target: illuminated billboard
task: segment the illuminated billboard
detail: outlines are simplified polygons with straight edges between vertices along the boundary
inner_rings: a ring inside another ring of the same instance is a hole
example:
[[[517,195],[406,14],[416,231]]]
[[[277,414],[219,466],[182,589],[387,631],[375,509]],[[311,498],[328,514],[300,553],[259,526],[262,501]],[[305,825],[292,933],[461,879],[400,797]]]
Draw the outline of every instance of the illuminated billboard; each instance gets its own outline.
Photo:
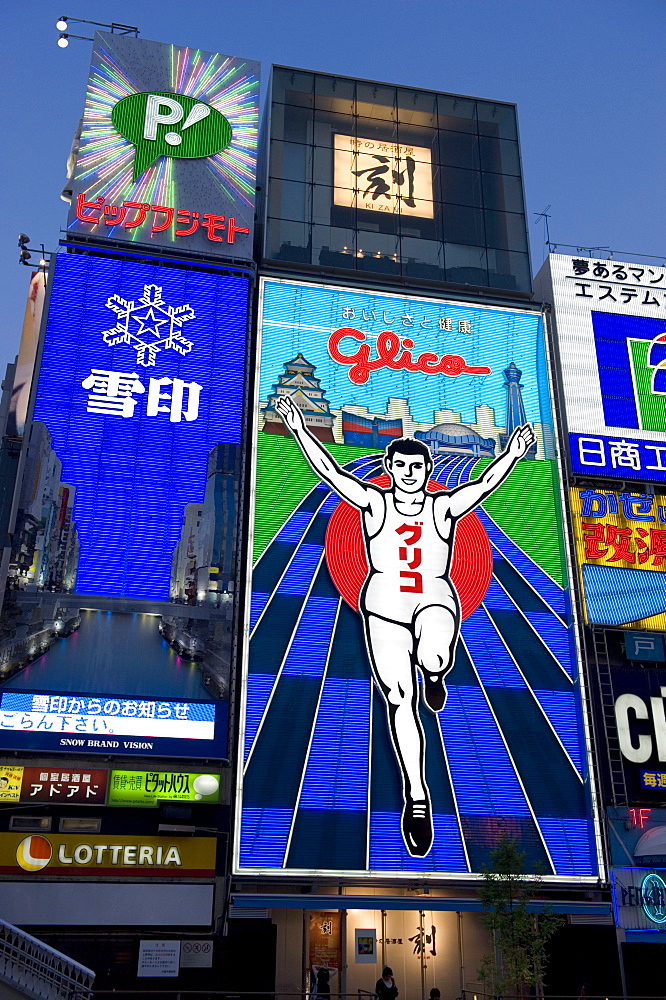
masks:
[[[0,669],[0,746],[6,749],[209,758],[227,758],[228,681],[229,655],[217,674],[204,663],[211,642],[219,653],[234,613],[249,284],[246,277],[212,268],[201,270],[174,263],[62,253],[57,257],[33,390],[32,417],[27,428],[15,501],[7,605],[15,633]]]
[[[428,148],[344,135],[334,134],[334,204],[363,210],[396,213],[433,219],[434,213],[431,152]]]
[[[7,875],[39,874],[40,878],[50,875],[92,874],[96,876],[177,877],[213,877],[215,873],[216,838],[176,837],[170,838],[52,834],[26,836],[22,834],[2,833],[0,837],[0,873]]]
[[[630,868],[611,868],[612,894],[616,926],[627,932],[666,931],[666,870],[660,869]]]
[[[220,777],[216,775],[184,772],[142,771],[112,770],[110,775],[108,797],[108,806],[135,806],[156,807],[162,802],[168,801],[209,804],[220,802]]]
[[[77,152],[68,229],[71,234],[93,235],[96,239],[129,241],[235,258],[252,258],[258,124],[259,63],[244,59],[110,33],[95,35],[86,102]]]
[[[235,866],[238,873],[448,874],[460,877],[480,872],[502,831],[517,839],[532,871],[539,864],[552,879],[596,878],[598,873],[577,665],[572,637],[547,366],[540,313],[264,278],[261,288],[251,560],[239,766]]]
[[[153,755],[199,758],[226,756],[227,724],[226,705],[210,701],[179,701],[141,697],[128,698],[116,695],[86,695],[33,690],[26,686],[40,672],[27,669],[0,690],[0,745],[5,749],[79,752],[138,756]],[[121,646],[122,629],[108,631],[112,657],[125,660]],[[110,672],[101,682],[116,689],[120,685]],[[48,668],[57,664],[57,657],[47,653],[44,666]],[[68,651],[73,656],[80,652],[76,646]]]
[[[62,766],[0,766],[0,802],[43,803],[61,804],[158,807],[159,803],[170,801],[206,804],[217,804],[220,799],[220,775],[175,771],[148,771],[93,769],[75,763]]]
[[[79,545],[75,590],[81,594],[102,594],[168,601],[172,554],[179,539],[186,504],[204,500],[209,452],[221,442],[237,445],[241,440],[248,288],[245,278],[155,264],[63,254],[57,260],[32,420],[45,426],[62,467],[60,480],[74,491],[73,514]]]
[[[74,765],[63,768],[44,767],[0,766],[0,802],[43,802],[71,804],[104,805],[106,800],[108,777],[108,771],[104,769],[93,769]]]
[[[577,558],[581,577],[586,621],[591,624],[600,624],[666,631],[666,496],[625,491],[618,493],[613,491],[580,487],[570,489],[571,507]]]
[[[666,380],[663,369],[666,364],[666,268],[635,264],[551,254],[534,282],[537,296],[553,304],[553,315],[559,349],[572,468],[576,474],[614,478],[666,482]]]
[[[618,666],[617,662],[610,668],[610,684],[604,704],[597,702],[597,711],[604,730],[617,731],[617,745],[607,750],[611,762],[602,762],[600,772],[608,787],[608,798],[618,799],[619,787],[627,803],[633,804],[663,805],[666,800],[666,717],[665,712],[666,682],[666,668],[662,665],[639,666],[635,665]],[[647,863],[656,864],[654,859]]]

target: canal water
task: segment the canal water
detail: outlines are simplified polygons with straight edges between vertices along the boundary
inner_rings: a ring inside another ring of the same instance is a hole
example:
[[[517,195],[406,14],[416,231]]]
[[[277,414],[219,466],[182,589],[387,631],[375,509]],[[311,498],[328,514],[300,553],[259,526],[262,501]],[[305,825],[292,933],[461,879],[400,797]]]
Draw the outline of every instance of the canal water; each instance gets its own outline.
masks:
[[[154,697],[189,700],[194,699],[213,700],[203,683],[199,664],[180,658],[158,632],[159,616],[99,611],[81,611],[81,628],[69,637],[56,639],[49,651],[14,676],[3,686],[3,690],[28,690]]]

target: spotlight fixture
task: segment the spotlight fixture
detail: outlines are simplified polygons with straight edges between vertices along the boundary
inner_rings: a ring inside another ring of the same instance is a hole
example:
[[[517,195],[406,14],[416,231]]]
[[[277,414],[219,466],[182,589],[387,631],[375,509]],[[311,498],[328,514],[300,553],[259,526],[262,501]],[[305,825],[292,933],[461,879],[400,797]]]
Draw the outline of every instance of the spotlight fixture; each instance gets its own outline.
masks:
[[[19,233],[18,238],[18,246],[20,251],[19,256],[19,263],[26,263],[30,260],[32,256],[27,247],[30,241],[30,237],[23,233]]]
[[[59,47],[64,48],[68,47],[70,38],[89,41],[93,41],[92,36],[84,36],[76,34],[72,34],[69,29],[71,24],[76,25],[89,25],[109,30],[114,33],[138,37],[139,31],[138,27],[121,24],[116,22],[108,23],[95,21],[63,15],[55,23],[55,27],[60,33],[57,43]]]

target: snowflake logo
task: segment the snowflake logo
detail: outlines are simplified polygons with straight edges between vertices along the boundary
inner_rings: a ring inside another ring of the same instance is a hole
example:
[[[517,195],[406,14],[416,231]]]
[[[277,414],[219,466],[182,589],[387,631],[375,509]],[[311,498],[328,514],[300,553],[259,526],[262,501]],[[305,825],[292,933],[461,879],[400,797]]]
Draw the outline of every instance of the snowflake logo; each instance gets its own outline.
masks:
[[[146,367],[154,366],[157,354],[162,350],[173,350],[184,356],[192,350],[193,342],[184,338],[180,332],[184,323],[196,317],[190,304],[175,307],[166,305],[162,295],[162,288],[156,285],[146,285],[138,302],[127,300],[118,295],[111,296],[105,305],[117,314],[116,325],[102,334],[105,343],[110,347],[124,342],[136,349],[136,364]]]

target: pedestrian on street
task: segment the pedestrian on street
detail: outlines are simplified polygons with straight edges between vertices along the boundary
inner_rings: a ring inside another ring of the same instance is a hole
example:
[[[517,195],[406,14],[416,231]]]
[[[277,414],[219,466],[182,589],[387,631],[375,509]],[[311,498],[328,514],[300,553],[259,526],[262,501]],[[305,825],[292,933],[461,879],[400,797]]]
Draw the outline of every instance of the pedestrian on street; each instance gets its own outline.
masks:
[[[317,998],[326,997],[330,997],[330,974],[329,969],[325,967],[322,967],[318,969],[316,976],[316,994]]]
[[[378,1000],[394,1000],[398,997],[399,993],[393,977],[393,973],[391,968],[387,966],[383,968],[382,978],[378,979],[375,988],[375,994]]]

